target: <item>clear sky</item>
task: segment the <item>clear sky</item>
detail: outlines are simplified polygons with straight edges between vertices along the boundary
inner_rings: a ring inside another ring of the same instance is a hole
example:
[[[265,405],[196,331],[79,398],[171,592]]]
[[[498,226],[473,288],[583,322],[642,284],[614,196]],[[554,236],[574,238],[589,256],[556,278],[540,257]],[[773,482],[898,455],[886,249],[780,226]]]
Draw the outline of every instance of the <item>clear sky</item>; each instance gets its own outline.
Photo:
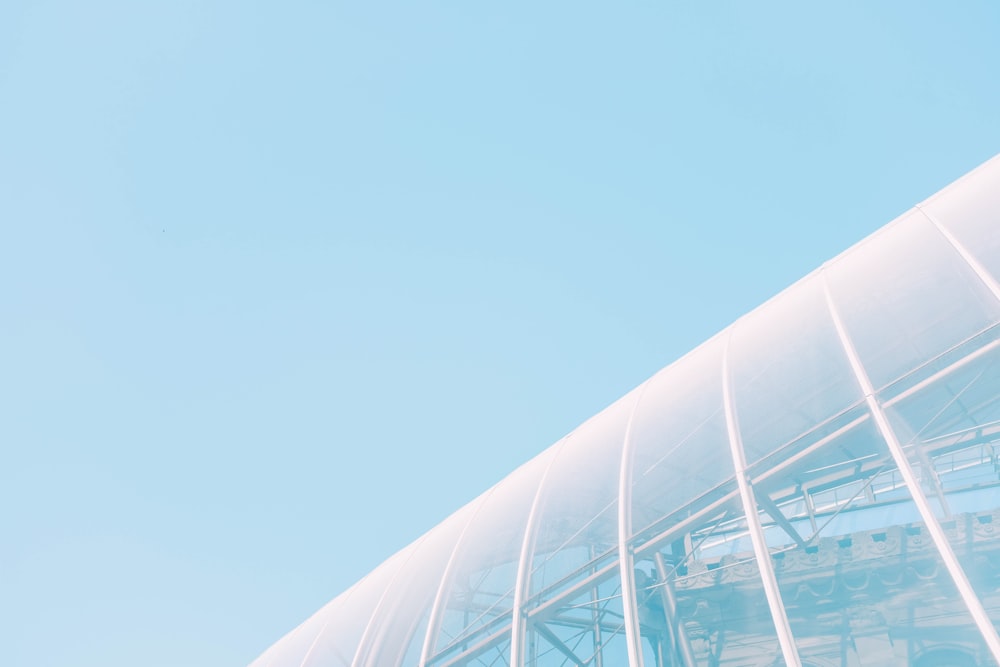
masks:
[[[604,406],[750,309],[1000,150],[1000,5],[993,2],[682,3],[498,2],[401,3],[3,0],[0,14],[0,664],[19,666],[135,667],[243,665],[355,580]]]

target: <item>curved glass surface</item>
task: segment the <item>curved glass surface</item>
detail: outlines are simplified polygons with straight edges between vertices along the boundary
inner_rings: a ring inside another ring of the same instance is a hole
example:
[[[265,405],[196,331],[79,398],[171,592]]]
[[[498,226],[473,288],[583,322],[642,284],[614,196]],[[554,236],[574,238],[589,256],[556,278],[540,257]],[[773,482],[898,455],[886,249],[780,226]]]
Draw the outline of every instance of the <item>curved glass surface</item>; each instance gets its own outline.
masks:
[[[539,494],[532,549],[526,559],[528,594],[525,604],[527,618],[524,660],[530,664],[548,664],[565,660],[592,661],[596,655],[621,663],[625,659],[624,624],[620,579],[614,566],[617,560],[618,477],[626,429],[638,389],[597,415],[565,440]]]
[[[350,664],[369,667],[387,664],[416,664],[423,646],[431,610],[426,601],[434,598],[438,591],[459,537],[480,505],[474,502],[454,514],[420,541],[410,557],[402,564],[386,588],[378,609],[374,612],[359,644],[357,655]]]
[[[518,665],[607,667],[625,665],[813,666],[854,665],[972,666],[1000,663],[1000,364],[1000,156],[983,165],[792,286],[641,385],[392,558],[262,654],[252,667]]]
[[[630,433],[632,524],[629,534],[643,538],[658,536],[674,524],[734,493],[735,488],[734,473],[727,437],[722,394],[722,355],[726,340],[724,336],[718,336],[650,379],[640,396]]]
[[[441,582],[441,591],[433,619],[434,625],[428,635],[429,649],[426,664],[498,664],[508,662],[515,588],[522,544],[528,516],[551,453],[547,452],[514,472],[495,487],[484,500],[458,542],[445,577]]]

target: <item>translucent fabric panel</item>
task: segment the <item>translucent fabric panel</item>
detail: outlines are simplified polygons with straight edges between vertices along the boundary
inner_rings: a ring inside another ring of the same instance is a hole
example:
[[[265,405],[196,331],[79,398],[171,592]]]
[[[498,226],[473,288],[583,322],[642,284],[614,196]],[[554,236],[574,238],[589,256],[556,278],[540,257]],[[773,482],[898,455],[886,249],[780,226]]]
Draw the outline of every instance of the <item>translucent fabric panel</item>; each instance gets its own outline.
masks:
[[[249,667],[285,667],[291,665],[299,666],[315,642],[321,631],[326,627],[328,618],[332,615],[336,615],[347,603],[354,591],[356,585],[331,601],[303,623],[287,634],[251,663]],[[349,656],[342,660],[330,664],[335,665],[348,665]]]
[[[779,587],[797,649],[806,664],[843,664],[866,665],[907,664],[925,648],[940,646],[945,634],[938,624],[965,632],[975,627],[929,538],[916,508],[885,443],[871,419],[851,419],[851,426],[820,447],[807,451],[799,460],[752,480]]]
[[[617,568],[617,502],[622,449],[627,422],[632,412],[635,396],[632,392],[588,421],[568,436],[560,448],[539,495],[536,516],[536,529],[531,550],[525,643],[527,664],[562,664],[555,654],[561,654],[564,661],[574,651],[561,646],[564,629],[553,629],[561,624],[578,622],[577,615],[592,613],[583,608],[595,604],[591,594],[616,598],[620,610],[620,579]],[[579,641],[586,642],[605,664],[625,664],[627,657],[622,625],[606,618],[604,630],[597,639],[592,633]]]
[[[536,533],[531,561],[530,593],[534,595],[567,578],[585,576],[586,565],[594,560],[593,552],[611,554],[617,546],[617,503],[621,457],[626,425],[637,394],[633,391],[585,423],[572,433],[561,448],[540,493]]]
[[[913,665],[923,656],[951,648],[976,659],[970,663],[946,662],[930,664],[990,664],[983,656],[984,646],[974,624],[921,521],[900,522],[888,511],[883,526],[824,537],[809,545],[784,551],[775,561],[779,587],[799,654],[807,664],[843,664],[879,667],[890,664]]]
[[[834,300],[859,356],[875,388],[879,389],[995,323],[1000,315],[1000,304],[934,226],[919,211],[912,211],[833,261],[825,270]]]
[[[882,455],[882,450],[875,448],[867,430],[872,427],[872,419],[866,404],[860,401],[833,418],[823,422],[791,443],[748,468],[748,476],[754,483],[762,502],[775,497],[788,485],[807,485],[813,482],[817,475],[834,474],[844,468],[869,466],[874,459]],[[828,498],[823,498],[823,502],[837,503],[843,500],[843,493],[839,491]]]
[[[796,459],[771,469],[754,471],[752,481],[760,512],[759,517],[769,545],[780,590],[799,653],[805,658],[831,660],[830,647],[836,652],[842,634],[841,611],[820,619],[818,610],[809,605],[830,604],[831,610],[846,603],[831,596],[813,599],[812,583],[818,592],[831,582],[831,564],[838,563],[836,549],[846,544],[851,534],[868,529],[882,529],[885,525],[913,521],[917,515],[872,420],[863,418],[865,408],[860,407],[850,412],[846,426]],[[855,664],[852,652],[846,664]]]
[[[987,354],[1000,348],[1000,325],[994,325],[989,328],[938,356],[927,363],[914,369],[894,382],[878,391],[880,402],[887,407],[891,407],[917,393],[921,393],[928,385],[937,383],[938,379],[966,366]]]
[[[963,348],[964,355],[927,381],[914,386],[910,392],[896,394],[886,409],[907,457],[918,476],[921,489],[931,502],[955,555],[993,622],[1000,623],[1000,470],[997,463],[1000,458],[1000,353],[994,338],[983,336],[975,340],[982,345],[977,349]]]
[[[554,453],[548,450],[504,479],[486,496],[461,537],[443,585],[443,612],[434,645],[434,664],[440,660],[448,660],[467,651],[481,640],[502,633],[508,638],[502,641],[495,639],[480,654],[470,655],[463,659],[463,664],[490,664],[497,660],[501,645],[509,641],[515,585],[525,528],[540,483]]]
[[[735,490],[734,471],[727,435],[722,396],[722,356],[726,334],[721,334],[653,377],[642,390],[631,429],[632,503],[632,533],[643,541],[658,530],[688,514],[696,504],[706,505]]]
[[[412,555],[415,545],[410,545],[374,570],[351,589],[350,596],[342,606],[321,611],[323,627],[299,664],[303,667],[323,667],[351,665],[362,636],[383,596],[384,592],[400,568]]]
[[[891,398],[881,400],[911,464],[919,474],[924,489],[932,498],[942,493],[949,494],[966,488],[1000,483],[994,463],[997,445],[1000,440],[1000,347],[997,336],[1000,332],[991,330],[988,334],[978,337],[969,345],[960,347],[941,371],[918,383],[909,382],[907,377],[899,382],[908,388],[902,392],[891,386],[886,392]],[[989,507],[972,508],[965,509],[993,509]]]
[[[733,404],[759,520],[797,648],[806,665],[958,665],[993,664],[962,595],[944,566],[953,554],[995,624],[1000,618],[1000,302],[932,220],[940,224],[995,277],[1000,272],[1000,158],[996,158],[761,307],[577,429],[558,447],[532,462],[340,596],[253,662],[253,667],[419,665],[425,636],[432,666],[508,664],[517,569],[527,576],[523,654],[528,665],[620,665],[627,664],[618,541],[618,493],[630,501],[631,523],[625,527],[634,570],[641,651],[648,664],[780,666],[777,638],[749,536],[750,527],[737,490],[723,404],[723,354],[727,344]],[[918,479],[915,491],[929,498],[951,549],[937,549],[853,376],[826,307],[824,284],[828,286],[850,339]],[[623,453],[627,453],[630,485],[618,489]],[[532,533],[524,532],[532,506],[536,509]]]
[[[447,564],[454,550],[461,532],[467,525],[477,505],[471,503],[426,534],[417,544],[411,555],[401,566],[389,584],[373,615],[370,625],[366,628],[355,663],[359,667],[387,667],[417,663],[424,640],[427,620]]]
[[[1000,352],[992,336],[980,336],[974,340],[979,346],[961,346],[959,355],[943,370],[917,384],[901,380],[909,389],[900,393],[891,386],[887,392],[892,398],[883,402],[904,452],[918,476],[922,488],[942,519],[950,518],[955,499],[948,500],[951,494],[971,487],[1000,483],[993,462],[996,456],[994,443],[1000,436]],[[990,506],[966,509],[994,509]],[[963,494],[966,504],[971,496]]]
[[[946,227],[992,275],[996,279],[1000,278],[1000,236],[997,232],[1000,227],[1000,155],[951,185],[920,206]]]
[[[797,453],[791,443],[808,444],[801,436],[816,429],[862,399],[861,391],[839,340],[827,307],[821,277],[814,274],[740,320],[734,327],[730,343],[729,362],[734,402],[747,461],[752,464],[777,451],[786,458]]]
[[[769,664],[778,657],[775,631],[747,537],[747,527],[737,493],[723,403],[722,356],[730,335],[724,332],[653,378],[643,391],[632,426],[633,508],[636,596],[643,647],[649,646],[668,664],[717,665],[739,660],[733,664]]]

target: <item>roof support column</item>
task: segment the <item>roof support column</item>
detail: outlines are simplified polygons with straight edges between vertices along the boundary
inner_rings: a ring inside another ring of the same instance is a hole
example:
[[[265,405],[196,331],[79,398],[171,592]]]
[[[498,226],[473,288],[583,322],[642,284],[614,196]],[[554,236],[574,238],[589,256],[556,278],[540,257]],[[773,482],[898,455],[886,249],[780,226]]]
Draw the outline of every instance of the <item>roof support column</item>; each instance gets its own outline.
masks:
[[[758,507],[751,484],[746,472],[747,464],[735,408],[729,361],[729,355],[734,327],[730,330],[723,357],[722,371],[723,397],[728,436],[740,496],[753,548],[766,598],[786,667],[802,667],[777,583],[772,561],[760,520]]]
[[[837,334],[878,429],[909,492],[939,554],[961,597],[991,654],[996,662],[1000,664],[1000,637],[965,574],[929,502],[920,485],[898,438],[890,424],[884,410],[875,397],[875,392],[833,301],[825,274],[823,278],[825,297]]]

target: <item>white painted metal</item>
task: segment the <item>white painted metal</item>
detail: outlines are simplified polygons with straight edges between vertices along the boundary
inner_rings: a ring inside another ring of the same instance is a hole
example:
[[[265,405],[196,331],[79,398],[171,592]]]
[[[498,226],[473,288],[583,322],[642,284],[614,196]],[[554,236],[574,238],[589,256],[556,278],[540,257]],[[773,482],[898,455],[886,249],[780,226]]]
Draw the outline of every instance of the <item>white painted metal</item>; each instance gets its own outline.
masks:
[[[486,632],[470,632],[468,646],[461,647],[462,655],[449,654],[448,661],[458,663],[476,658],[476,651],[503,650],[501,643],[509,634],[514,666],[532,661],[530,624],[556,623],[559,609],[602,583],[622,579],[622,602],[627,611],[624,635],[613,644],[618,650],[625,639],[631,665],[641,664],[644,638],[640,637],[636,608],[641,591],[635,591],[635,561],[655,557],[668,542],[734,508],[738,497],[749,525],[749,535],[786,665],[800,664],[760,522],[754,486],[776,483],[818,450],[871,420],[896,464],[948,573],[955,582],[963,604],[980,633],[993,656],[1000,662],[1000,640],[959,563],[919,482],[909,459],[887,416],[895,414],[896,406],[974,362],[985,362],[1000,346],[990,328],[1000,327],[1000,270],[1000,247],[993,236],[1000,199],[1000,156],[975,172],[973,188],[969,179],[948,188],[891,225],[844,254],[845,263],[819,271],[804,280],[823,280],[823,295],[816,294],[810,302],[830,311],[837,338],[831,337],[826,312],[820,309],[825,327],[803,328],[807,335],[801,339],[805,349],[814,349],[812,336],[821,328],[829,340],[830,356],[839,360],[842,348],[851,362],[845,386],[860,386],[866,410],[846,416],[841,405],[825,405],[822,391],[809,395],[817,399],[801,429],[818,429],[841,417],[850,421],[801,450],[799,438],[808,431],[791,431],[771,440],[751,424],[741,373],[746,364],[742,342],[752,320],[744,320],[730,353],[720,336],[691,355],[710,356],[709,373],[683,375],[668,367],[661,378],[671,385],[718,396],[717,369],[722,365],[725,426],[719,421],[711,441],[720,447],[706,456],[704,442],[669,445],[673,460],[659,484],[696,480],[675,497],[664,494],[670,501],[656,506],[659,516],[642,515],[643,530],[632,535],[632,519],[638,520],[645,506],[641,476],[646,472],[638,456],[644,444],[670,443],[677,422],[670,420],[669,403],[652,400],[655,387],[646,392],[641,404],[616,403],[620,427],[595,437],[595,423],[584,424],[553,450],[552,459],[534,461],[532,481],[510,497],[520,499],[516,511],[504,512],[498,493],[491,496],[499,521],[520,522],[526,518],[523,535],[504,531],[503,562],[483,562],[484,567],[503,566],[514,580],[506,582],[504,604],[513,599],[513,609],[498,615]],[[379,658],[388,663],[397,656],[371,653],[388,626],[383,621],[402,624],[391,633],[413,638],[404,642],[395,641],[391,649],[415,664],[427,665],[441,645],[440,634],[451,619],[453,580],[472,567],[463,554],[472,543],[489,550],[489,531],[478,530],[489,511],[482,509],[485,495],[458,515],[432,554],[413,558],[431,566],[419,592],[409,588],[410,600],[398,601],[381,587],[382,580],[399,589],[407,577],[390,574],[360,596],[349,591],[330,609],[325,608],[262,655],[253,667],[298,667],[303,660],[311,664],[326,661],[349,664],[353,652],[355,667]],[[608,503],[593,513],[603,520],[599,557],[567,554],[572,566],[555,563],[545,585],[554,587],[539,600],[533,601],[532,572],[567,545],[574,549],[586,546],[588,522],[579,526],[580,512],[576,502]],[[726,460],[722,437],[727,439],[736,474],[737,488],[719,486],[722,480],[707,481],[689,472],[707,460],[718,466],[719,452]],[[917,288],[927,291],[940,303],[948,303],[953,294],[926,288],[936,285],[929,275],[948,279],[959,290],[954,296],[958,305],[947,314],[910,297]],[[871,383],[890,383],[919,367],[928,367],[927,375],[897,395],[880,402]],[[905,247],[914,251],[906,258],[914,273],[902,270],[892,273],[892,281],[874,278],[892,255]],[[547,490],[558,479],[574,480],[574,464],[590,476],[575,486],[567,482],[556,496],[563,506],[557,511]],[[883,301],[900,307],[913,318],[884,323],[877,305]],[[768,326],[788,327],[787,308],[783,318],[762,315],[764,324],[754,340],[768,341]],[[565,441],[590,438],[585,465],[565,447]],[[774,463],[767,469],[755,470],[752,481],[747,470],[747,458],[762,456]],[[800,388],[792,382],[781,386],[785,397],[794,397]],[[950,316],[970,314],[963,324],[949,327]],[[913,240],[914,245],[884,243],[902,230],[897,238]],[[554,553],[534,554],[544,544],[559,544]],[[890,368],[877,370],[888,354],[899,362]],[[763,404],[778,416],[785,403]],[[618,501],[617,535],[610,505]],[[980,590],[984,600],[993,604],[992,591]],[[614,549],[622,556],[617,563],[608,557]],[[969,343],[983,341],[982,345],[970,352]],[[597,484],[601,485],[600,494],[587,494]],[[698,382],[712,382],[709,392]],[[869,286],[878,287],[877,294],[868,294]],[[736,407],[743,409],[741,425]],[[840,299],[838,314],[833,297]],[[910,342],[918,343],[910,355]],[[698,501],[693,510],[686,503]],[[947,268],[932,262],[947,262]]]
[[[300,667],[304,667],[312,655],[320,639],[325,632],[329,624],[329,620],[324,623],[320,630],[309,646],[307,651],[301,660]]]
[[[371,635],[375,624],[386,606],[389,595],[394,589],[401,573],[406,570],[406,566],[418,551],[429,535],[429,532],[419,539],[405,559],[396,570],[389,582],[384,589],[375,608],[372,613],[358,642],[357,648],[351,662],[351,667],[361,667],[363,655],[371,640]]]
[[[995,297],[1000,301],[1000,284],[982,265],[962,243],[934,216],[919,205],[915,207],[922,215],[928,219],[958,253]]]
[[[760,521],[758,508],[751,485],[746,473],[746,460],[736,415],[729,368],[729,346],[728,341],[723,356],[722,370],[723,376],[723,397],[729,443],[741,500],[751,540],[766,598],[786,667],[801,667],[801,663],[777,583],[770,554]],[[729,337],[731,341],[732,332],[738,324],[730,328]]]
[[[632,521],[632,445],[632,431],[635,414],[650,381],[646,381],[636,395],[625,430],[619,473],[618,518],[618,542],[624,622],[629,661],[630,667],[643,667],[643,660],[635,585],[635,559],[629,543]]]
[[[425,634],[424,641],[418,666],[425,667],[428,660],[432,657],[444,610],[445,599],[445,592],[448,588],[455,565],[457,556],[463,543],[464,538],[470,527],[474,522],[479,511],[497,487],[493,487],[488,493],[481,497],[476,510],[470,513],[470,517],[458,538],[445,568],[432,605]]]
[[[837,333],[879,432],[889,449],[890,453],[938,552],[962,599],[995,661],[1000,665],[1000,637],[964,572],[930,504],[919,483],[899,440],[891,426],[883,409],[876,399],[874,389],[863,366],[837,309],[824,276],[824,288],[826,301]]]
[[[698,663],[682,622],[679,622],[676,616],[676,597],[673,591],[673,583],[670,579],[671,575],[662,553],[658,551],[654,557],[656,568],[660,581],[659,590],[664,609],[665,620],[677,657],[681,662],[683,667],[697,667]]]
[[[524,653],[526,634],[526,623],[524,611],[524,603],[527,597],[535,539],[537,535],[537,526],[540,506],[550,470],[565,448],[566,442],[570,436],[566,437],[558,445],[540,479],[527,519],[518,562],[513,599],[512,632],[510,651],[510,665],[517,667],[525,664]]]

